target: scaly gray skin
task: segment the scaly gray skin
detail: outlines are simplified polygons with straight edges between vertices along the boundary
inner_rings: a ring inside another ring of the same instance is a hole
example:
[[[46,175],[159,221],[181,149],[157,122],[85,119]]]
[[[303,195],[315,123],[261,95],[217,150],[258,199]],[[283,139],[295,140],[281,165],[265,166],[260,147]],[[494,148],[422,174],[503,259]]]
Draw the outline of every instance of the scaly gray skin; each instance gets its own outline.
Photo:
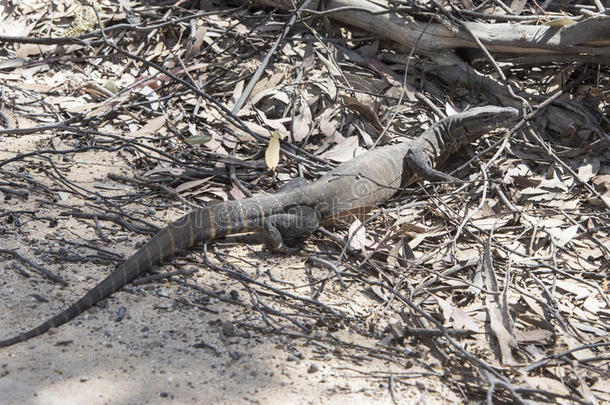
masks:
[[[230,201],[192,211],[159,232],[115,270],[80,299],[62,312],[33,329],[0,342],[0,347],[22,342],[68,322],[100,300],[109,296],[139,276],[147,272],[156,264],[180,251],[203,241],[208,241],[227,235],[263,229],[265,242],[270,248],[278,250],[291,250],[283,241],[297,240],[310,234],[319,227],[319,220],[350,210],[377,205],[389,199],[414,175],[433,181],[450,181],[454,178],[433,169],[431,162],[443,161],[450,155],[488,131],[507,125],[518,116],[517,110],[509,107],[484,106],[472,109],[439,121],[414,140],[371,150],[339,166],[312,183],[299,181],[273,195],[254,197],[238,201]]]

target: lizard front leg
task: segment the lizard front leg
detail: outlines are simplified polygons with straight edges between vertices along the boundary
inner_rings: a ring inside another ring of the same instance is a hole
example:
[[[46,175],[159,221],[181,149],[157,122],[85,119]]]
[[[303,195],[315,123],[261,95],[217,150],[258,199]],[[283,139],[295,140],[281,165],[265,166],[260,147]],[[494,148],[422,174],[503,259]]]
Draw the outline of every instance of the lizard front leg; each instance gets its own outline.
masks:
[[[443,182],[459,182],[460,180],[444,173],[433,168],[430,158],[422,149],[410,149],[406,154],[404,163],[412,172],[412,173],[425,180]],[[408,173],[406,169],[404,173]]]
[[[302,249],[302,245],[300,241],[315,231],[319,226],[319,215],[315,209],[307,206],[298,206],[290,209],[285,213],[271,215],[265,221],[262,236],[266,247],[271,250],[288,253],[298,251]]]

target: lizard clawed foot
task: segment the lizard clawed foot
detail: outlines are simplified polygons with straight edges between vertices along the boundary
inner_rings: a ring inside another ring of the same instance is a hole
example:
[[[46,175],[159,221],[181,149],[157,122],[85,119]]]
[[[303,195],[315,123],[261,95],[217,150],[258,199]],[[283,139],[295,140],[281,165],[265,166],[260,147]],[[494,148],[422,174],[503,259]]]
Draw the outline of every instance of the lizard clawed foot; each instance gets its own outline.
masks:
[[[303,206],[293,207],[286,213],[275,214],[268,217],[265,222],[262,237],[266,247],[273,251],[288,253],[292,253],[297,252],[303,249],[302,239],[308,236],[319,227],[319,220],[317,212],[314,208]],[[291,246],[285,242],[293,242],[294,240],[295,244]]]

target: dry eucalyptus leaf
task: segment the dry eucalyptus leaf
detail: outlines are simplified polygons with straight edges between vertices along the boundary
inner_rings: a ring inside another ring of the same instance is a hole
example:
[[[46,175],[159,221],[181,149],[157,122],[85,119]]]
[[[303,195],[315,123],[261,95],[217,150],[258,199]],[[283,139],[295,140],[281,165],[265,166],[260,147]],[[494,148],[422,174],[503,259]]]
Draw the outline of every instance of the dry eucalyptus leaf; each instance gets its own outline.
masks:
[[[580,226],[578,225],[574,225],[564,229],[553,227],[545,229],[547,232],[553,236],[555,243],[558,247],[563,247],[574,238],[578,235],[579,230]]]
[[[548,344],[554,334],[550,331],[545,329],[531,329],[523,331],[520,330],[516,331],[517,339],[521,344],[525,343],[529,343]]]
[[[333,160],[333,161],[342,163],[352,159],[359,154],[364,151],[359,146],[358,136],[352,136],[343,139],[343,141],[335,146],[330,150],[321,155],[323,158]]]
[[[235,85],[231,96],[227,102],[227,108],[232,109],[236,102],[240,97],[243,92],[244,86],[245,85],[244,80],[239,80]]]
[[[236,184],[233,184],[231,190],[229,190],[228,194],[235,200],[241,200],[247,197]]]
[[[542,318],[544,318],[545,314],[545,312],[542,306],[536,301],[532,298],[529,297],[525,295],[521,295],[521,297],[532,311],[537,315]]]
[[[451,319],[451,314],[452,314],[454,310],[454,306],[447,300],[443,299],[439,297],[436,297],[436,300],[441,310],[441,312],[443,319],[443,325],[447,326],[447,322]]]
[[[610,174],[603,174],[599,175],[593,176],[592,181],[593,183],[599,191],[606,190],[610,190]]]
[[[513,0],[510,5],[510,7],[514,12],[516,15],[520,15],[522,12],[527,2],[527,0]]]
[[[334,81],[332,77],[326,77],[325,82],[326,88],[326,92],[331,100],[336,100],[337,94],[337,89]]]
[[[323,115],[325,116],[320,117],[319,122],[320,130],[326,137],[330,139],[334,139],[337,135],[341,138],[343,138],[337,130],[337,123],[328,119],[327,115]]]
[[[471,218],[471,223],[476,226],[484,230],[498,229],[502,227],[511,221],[513,216],[511,212],[507,212],[503,215],[495,212],[492,207],[489,206],[489,202],[486,201],[482,208],[475,213]]]
[[[175,188],[176,193],[182,193],[186,191],[194,188],[198,188],[204,184],[209,183],[212,177],[207,177],[209,178],[195,180],[182,183]]]
[[[294,141],[299,142],[303,141],[309,133],[312,122],[312,114],[309,106],[303,98],[301,98],[300,103],[299,114],[295,116],[293,130]]]
[[[287,131],[283,123],[290,123],[290,117],[283,118],[273,119],[268,118],[266,114],[262,111],[261,111],[254,107],[254,110],[260,118],[265,124],[265,125],[274,130],[278,130],[281,138],[283,139]]]
[[[459,112],[448,102],[446,102],[445,105],[445,112],[447,116],[451,116],[456,114]]]
[[[545,22],[542,24],[552,27],[563,27],[571,25],[576,23],[573,19],[565,18],[560,18]]]
[[[199,26],[192,35],[191,40],[187,45],[187,48],[184,57],[185,60],[189,60],[200,52],[208,29],[204,26]]]
[[[197,136],[192,136],[186,139],[185,142],[192,145],[197,144],[204,144],[209,142],[212,140],[211,136],[207,135],[195,135]]]
[[[546,377],[538,376],[528,376],[526,380],[529,385],[534,388],[552,392],[561,395],[569,396],[570,392],[560,381]]]
[[[350,245],[353,249],[360,250],[364,248],[366,241],[366,233],[365,228],[359,220],[355,219],[350,226],[348,232],[348,237],[350,241]]]
[[[272,135],[265,153],[265,159],[267,166],[270,170],[275,170],[279,164],[280,156],[280,144],[279,135],[278,131],[274,131]]]
[[[557,280],[556,283],[557,288],[565,291],[575,295],[577,300],[581,300],[591,295],[591,291],[587,288],[582,286],[583,285],[575,280],[567,279],[565,280]]]
[[[401,241],[398,241],[391,245],[386,261],[386,262],[390,268],[395,268],[399,267],[400,263],[399,259],[401,254],[402,249],[402,245]]]
[[[326,67],[329,73],[333,76],[341,76],[341,72],[338,68],[335,63],[333,63],[330,59],[326,58],[320,53],[316,50],[315,53],[318,59],[320,59]]]
[[[396,237],[404,235],[419,234],[423,233],[426,229],[422,226],[418,224],[411,218],[405,217],[401,217],[393,223],[391,227],[392,231],[392,237]]]
[[[167,121],[168,117],[168,112],[152,119],[148,121],[149,122],[132,134],[135,137],[144,136],[148,136],[153,134],[163,127]]]
[[[342,97],[344,101],[346,107],[360,114],[364,118],[379,128],[383,128],[383,126],[379,120],[378,114],[374,112],[370,106],[363,103],[356,98],[344,95]]]
[[[594,175],[595,176],[599,171],[600,167],[600,163],[599,159],[591,159],[591,161],[584,163],[580,166],[578,168],[577,176],[579,181],[583,183],[588,183]]]
[[[556,173],[553,173],[553,177],[549,179],[542,180],[538,187],[542,189],[551,190],[559,190],[567,192],[569,188],[569,184],[568,184],[561,179],[557,177]]]
[[[462,309],[455,307],[451,315],[452,323],[451,321],[452,326],[456,329],[461,329],[468,330],[479,333],[479,332],[483,332],[483,326],[475,320]]]
[[[610,395],[610,380],[606,379],[600,379],[590,388],[595,391],[603,392]]]

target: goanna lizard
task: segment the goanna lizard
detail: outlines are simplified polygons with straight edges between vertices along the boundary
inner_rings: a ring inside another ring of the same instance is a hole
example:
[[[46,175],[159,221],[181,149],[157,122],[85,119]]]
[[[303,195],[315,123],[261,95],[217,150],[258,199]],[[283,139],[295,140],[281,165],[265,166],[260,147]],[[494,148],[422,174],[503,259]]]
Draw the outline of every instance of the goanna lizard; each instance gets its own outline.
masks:
[[[223,236],[251,231],[263,231],[265,243],[274,250],[291,249],[286,242],[305,237],[318,229],[320,220],[360,207],[375,206],[389,199],[414,176],[433,181],[453,181],[453,178],[432,168],[453,153],[490,130],[506,126],[518,116],[518,110],[508,107],[486,106],[476,108],[441,120],[426,130],[416,139],[371,150],[335,168],[312,183],[302,183],[271,195],[253,197],[242,200],[225,202],[197,209],[187,214],[160,231],[109,275],[68,308],[35,328],[0,342],[1,347],[25,341],[69,321],[87,309],[148,271],[156,264],[180,251],[193,246],[202,241],[209,241]]]

